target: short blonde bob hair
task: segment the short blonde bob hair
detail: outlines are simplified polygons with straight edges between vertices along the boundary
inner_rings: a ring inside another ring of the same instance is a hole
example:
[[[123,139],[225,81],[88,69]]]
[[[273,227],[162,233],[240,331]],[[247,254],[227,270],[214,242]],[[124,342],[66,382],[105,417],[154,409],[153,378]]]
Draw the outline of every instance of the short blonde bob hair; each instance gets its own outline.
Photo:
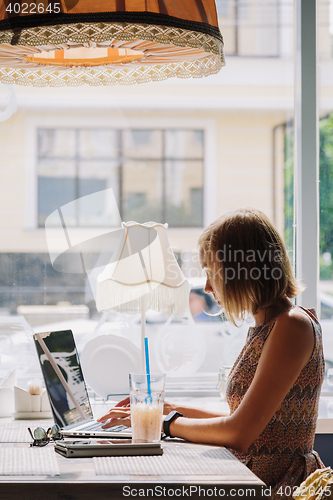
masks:
[[[228,319],[235,323],[237,319],[244,319],[246,313],[255,314],[258,308],[266,308],[285,297],[292,299],[305,288],[295,280],[287,251],[282,239],[265,214],[258,210],[249,208],[242,208],[223,215],[205,229],[198,241],[201,262],[203,267],[207,267],[209,276],[214,282],[214,287],[218,286],[221,300],[221,305]]]

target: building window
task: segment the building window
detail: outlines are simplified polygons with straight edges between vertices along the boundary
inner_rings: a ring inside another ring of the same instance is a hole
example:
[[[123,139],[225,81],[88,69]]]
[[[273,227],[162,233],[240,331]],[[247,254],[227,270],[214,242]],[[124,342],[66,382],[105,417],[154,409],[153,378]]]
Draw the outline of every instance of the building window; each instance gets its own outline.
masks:
[[[38,225],[42,228],[48,215],[61,206],[89,194],[112,187],[116,198],[122,220],[167,222],[172,227],[203,227],[204,130],[166,129],[123,129],[96,128],[90,129],[44,128],[38,130]],[[70,224],[74,227],[102,226],[104,222],[100,219],[101,207],[95,206],[94,213],[83,213],[75,209],[70,216]]]
[[[216,0],[219,22],[225,43],[225,51],[227,55],[243,56],[248,57],[280,57],[284,51],[281,45],[288,44],[288,54],[292,55],[292,42],[290,42],[290,34],[292,31],[292,25],[293,5],[292,1],[284,0],[257,1],[249,0]]]

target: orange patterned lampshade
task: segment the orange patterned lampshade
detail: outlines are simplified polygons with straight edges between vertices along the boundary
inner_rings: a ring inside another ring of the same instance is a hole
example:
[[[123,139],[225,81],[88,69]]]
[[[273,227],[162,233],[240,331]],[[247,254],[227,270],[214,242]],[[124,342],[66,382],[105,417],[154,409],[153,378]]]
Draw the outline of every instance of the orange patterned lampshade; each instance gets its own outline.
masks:
[[[25,0],[0,0],[0,83],[41,86],[130,84],[164,80],[171,77],[187,78],[207,76],[218,72],[224,64],[223,39],[218,26],[215,0]]]

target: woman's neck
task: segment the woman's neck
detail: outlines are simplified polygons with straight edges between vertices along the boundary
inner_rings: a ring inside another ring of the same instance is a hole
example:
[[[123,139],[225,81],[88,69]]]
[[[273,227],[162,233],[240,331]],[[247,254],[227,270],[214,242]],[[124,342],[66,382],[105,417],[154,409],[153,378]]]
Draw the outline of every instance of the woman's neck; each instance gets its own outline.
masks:
[[[282,312],[287,309],[292,307],[292,304],[288,298],[283,298],[278,301],[270,306],[263,308],[259,308],[254,315],[255,322],[255,326],[263,325],[272,320]]]

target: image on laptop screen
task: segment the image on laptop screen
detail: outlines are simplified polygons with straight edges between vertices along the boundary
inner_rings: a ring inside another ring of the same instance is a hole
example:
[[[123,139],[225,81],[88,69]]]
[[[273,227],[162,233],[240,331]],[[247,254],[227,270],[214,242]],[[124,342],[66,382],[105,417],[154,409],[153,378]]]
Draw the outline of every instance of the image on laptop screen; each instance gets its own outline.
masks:
[[[63,331],[35,334],[34,338],[47,391],[49,396],[50,402],[56,422],[62,427],[80,422],[93,417],[92,410],[90,404],[72,331]]]

